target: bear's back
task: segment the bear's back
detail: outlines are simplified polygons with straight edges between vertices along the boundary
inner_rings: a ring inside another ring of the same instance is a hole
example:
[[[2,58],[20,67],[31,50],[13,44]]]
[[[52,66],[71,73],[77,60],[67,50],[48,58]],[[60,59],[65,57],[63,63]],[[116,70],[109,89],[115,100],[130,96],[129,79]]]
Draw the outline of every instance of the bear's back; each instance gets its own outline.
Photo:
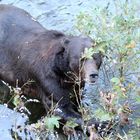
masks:
[[[37,29],[43,31],[44,31],[45,28],[38,22],[28,13],[22,9],[12,6],[8,5],[5,5],[1,4],[0,7],[0,23],[3,23],[9,26],[21,27],[22,29],[27,30],[32,30],[30,29],[34,30]]]
[[[17,42],[14,40],[17,40],[22,41],[23,37],[30,36],[36,34],[38,34],[40,32],[44,32],[46,29],[31,16],[30,14],[23,10],[19,8],[13,7],[15,6],[5,5],[0,5],[0,30],[1,34],[0,35],[0,43],[1,47],[2,45],[6,46],[5,42],[6,43],[8,43],[9,40],[13,40],[13,43]]]

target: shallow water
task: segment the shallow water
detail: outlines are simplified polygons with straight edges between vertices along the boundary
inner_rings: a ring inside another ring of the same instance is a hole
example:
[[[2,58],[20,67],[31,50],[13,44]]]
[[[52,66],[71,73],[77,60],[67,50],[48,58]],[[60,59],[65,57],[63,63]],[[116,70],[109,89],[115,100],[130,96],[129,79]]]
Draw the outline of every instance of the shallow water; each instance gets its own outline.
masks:
[[[36,136],[32,133],[31,133],[27,130],[25,130],[26,123],[28,119],[28,117],[24,115],[12,110],[7,108],[6,106],[2,105],[0,105],[0,140],[13,140],[17,135],[18,139],[19,140],[21,138],[23,139],[21,140],[25,140],[27,137],[27,140],[30,140],[30,138],[34,138]],[[14,138],[11,137],[13,136]],[[20,128],[22,129],[19,129]]]
[[[110,1],[110,5],[112,5],[108,8],[113,11],[114,8],[113,7],[112,0],[2,0],[0,3],[7,4],[11,4],[26,10],[27,11],[35,18],[41,23],[48,29],[58,30],[67,32],[68,33],[69,33],[74,30],[74,25],[77,14],[79,14],[79,12],[85,12],[89,13],[93,10],[92,9],[98,6],[101,7],[105,7]]]

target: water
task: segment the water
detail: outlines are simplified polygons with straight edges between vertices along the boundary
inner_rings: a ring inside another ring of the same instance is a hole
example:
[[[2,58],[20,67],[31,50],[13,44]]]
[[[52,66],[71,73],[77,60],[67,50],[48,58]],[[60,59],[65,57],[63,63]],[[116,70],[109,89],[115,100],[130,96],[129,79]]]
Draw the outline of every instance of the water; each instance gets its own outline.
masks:
[[[29,138],[34,138],[35,136],[34,134],[29,132],[29,131],[25,129],[26,127],[26,123],[28,119],[28,117],[24,115],[7,108],[6,106],[2,105],[0,105],[0,140],[13,140],[12,135],[15,139],[15,137],[18,137],[18,140],[21,138],[23,139],[21,140],[25,140],[27,138],[29,140],[31,139]],[[19,129],[20,128],[22,129]]]
[[[23,9],[27,11],[35,18],[44,26],[48,29],[50,29],[62,31],[69,33],[74,30],[74,25],[77,14],[79,14],[79,12],[85,12],[89,13],[93,10],[92,9],[98,6],[101,7],[105,7],[110,1],[111,5],[110,10],[113,10],[113,2],[109,0],[2,0],[0,3],[7,4],[12,4]]]

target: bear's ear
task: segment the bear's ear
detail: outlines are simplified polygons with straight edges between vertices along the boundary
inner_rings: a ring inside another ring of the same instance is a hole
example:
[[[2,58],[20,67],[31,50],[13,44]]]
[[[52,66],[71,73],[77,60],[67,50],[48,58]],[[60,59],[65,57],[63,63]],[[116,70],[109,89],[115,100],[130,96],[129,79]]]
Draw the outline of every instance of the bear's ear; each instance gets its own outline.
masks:
[[[65,37],[61,39],[60,44],[60,49],[58,54],[63,54],[65,50],[68,50],[66,49],[70,41],[68,38]]]
[[[54,39],[58,39],[59,38],[64,37],[64,34],[61,32],[56,31],[52,30],[51,33],[52,31],[52,35]]]
[[[67,47],[68,43],[69,45],[70,40],[68,38],[64,37],[61,41],[61,44],[64,48]]]
[[[65,38],[62,38],[60,42],[60,46],[58,50],[57,51],[57,55],[63,55],[63,54],[65,51],[69,42],[70,42],[69,39],[64,37]]]

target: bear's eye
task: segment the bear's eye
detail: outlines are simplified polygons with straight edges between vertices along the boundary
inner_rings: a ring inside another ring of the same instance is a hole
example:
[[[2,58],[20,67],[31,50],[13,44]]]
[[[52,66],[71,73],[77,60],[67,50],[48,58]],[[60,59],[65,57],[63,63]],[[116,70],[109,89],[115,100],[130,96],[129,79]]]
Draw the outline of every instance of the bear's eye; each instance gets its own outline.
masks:
[[[99,54],[95,54],[94,56],[93,54],[93,59],[94,59],[98,68],[99,69],[101,65],[102,61],[102,59],[100,55]]]

